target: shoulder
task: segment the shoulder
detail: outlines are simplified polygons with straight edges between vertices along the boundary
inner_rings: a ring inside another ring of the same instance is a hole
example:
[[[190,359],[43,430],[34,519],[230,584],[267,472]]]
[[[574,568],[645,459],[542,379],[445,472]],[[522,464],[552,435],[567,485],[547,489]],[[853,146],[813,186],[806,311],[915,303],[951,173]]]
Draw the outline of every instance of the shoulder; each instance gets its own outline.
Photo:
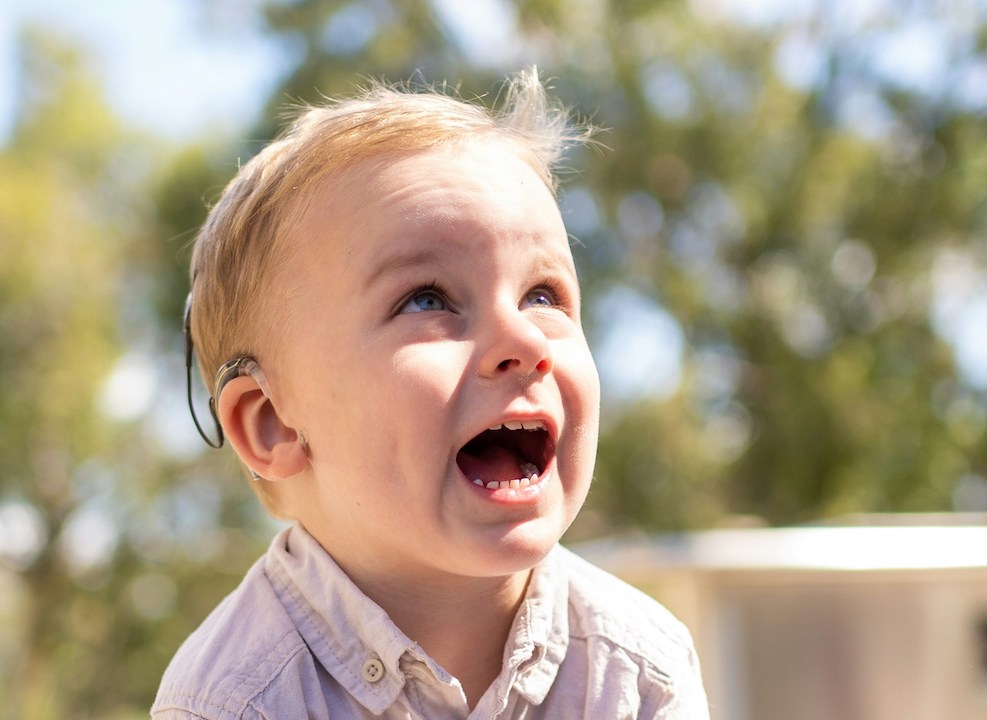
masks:
[[[661,717],[704,717],[706,702],[696,650],[689,629],[667,609],[652,597],[564,548],[560,548],[560,561],[567,570],[569,590],[569,618],[570,652],[585,653],[582,661],[592,674],[594,666],[610,680],[623,687],[622,694],[629,692],[632,686],[640,699],[641,708],[650,707]]]
[[[272,684],[301,682],[299,663],[304,664],[305,644],[284,610],[264,572],[263,562],[258,562],[247,574],[239,587],[223,600],[182,645],[165,671],[152,711],[153,718],[211,718],[226,720],[254,717],[254,703]]]
[[[561,560],[567,570],[569,583],[570,635],[602,635],[643,655],[650,656],[660,649],[659,655],[670,655],[674,658],[693,651],[693,641],[686,626],[655,599],[613,575],[564,548],[559,548]]]

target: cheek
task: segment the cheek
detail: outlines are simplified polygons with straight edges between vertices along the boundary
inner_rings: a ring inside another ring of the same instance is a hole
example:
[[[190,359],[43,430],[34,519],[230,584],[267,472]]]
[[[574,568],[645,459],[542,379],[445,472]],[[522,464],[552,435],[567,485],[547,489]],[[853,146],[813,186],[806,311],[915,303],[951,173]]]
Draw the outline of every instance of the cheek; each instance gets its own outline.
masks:
[[[435,402],[448,403],[462,382],[469,359],[469,350],[460,342],[418,344],[404,347],[392,354],[386,367],[380,369],[386,375],[392,400],[399,402],[403,399],[411,404],[427,400]]]
[[[587,348],[580,356],[580,360],[568,378],[568,387],[563,389],[563,403],[570,428],[573,460],[576,464],[576,472],[581,476],[585,475],[584,483],[587,487],[595,465],[599,430],[600,406],[600,382],[596,368]]]
[[[570,353],[564,357],[572,358],[567,364],[566,380],[567,385],[563,390],[564,394],[563,401],[567,408],[571,410],[580,425],[588,425],[594,428],[598,425],[601,390],[598,372],[588,347],[585,343],[581,343],[564,351]]]
[[[444,444],[436,441],[436,436],[447,433],[455,411],[458,388],[462,380],[463,370],[458,353],[450,347],[418,345],[368,355],[359,368],[355,368],[339,392],[342,396],[340,404],[348,409],[344,416],[349,425],[343,431],[349,442],[363,446],[372,445],[375,456],[399,462],[403,459],[418,458],[434,462],[434,458],[424,458],[431,448],[445,448]]]

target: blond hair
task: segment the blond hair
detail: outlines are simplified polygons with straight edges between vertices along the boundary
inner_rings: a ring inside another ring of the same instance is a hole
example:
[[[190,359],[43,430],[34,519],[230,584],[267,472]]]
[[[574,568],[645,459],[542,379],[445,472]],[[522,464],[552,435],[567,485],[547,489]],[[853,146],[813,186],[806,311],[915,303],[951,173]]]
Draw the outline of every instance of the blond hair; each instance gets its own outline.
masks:
[[[223,192],[197,236],[191,264],[191,331],[205,385],[211,389],[221,364],[242,355],[257,355],[257,335],[271,329],[263,304],[272,295],[267,284],[290,251],[289,237],[295,219],[315,189],[363,161],[390,153],[408,152],[484,138],[501,139],[513,144],[521,158],[530,164],[554,193],[558,167],[566,147],[589,139],[589,128],[572,125],[568,112],[550,101],[533,67],[508,79],[502,110],[494,111],[447,93],[446,88],[417,88],[374,83],[358,97],[302,109],[296,120],[278,137],[242,167]]]

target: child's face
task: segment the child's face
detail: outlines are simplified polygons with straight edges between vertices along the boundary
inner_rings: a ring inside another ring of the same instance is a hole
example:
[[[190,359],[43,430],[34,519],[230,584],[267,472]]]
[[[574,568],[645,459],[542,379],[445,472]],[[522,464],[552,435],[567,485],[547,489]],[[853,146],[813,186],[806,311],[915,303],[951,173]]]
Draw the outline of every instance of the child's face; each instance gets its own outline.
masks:
[[[532,169],[506,144],[487,141],[453,149],[431,150],[358,165],[316,197],[294,236],[299,248],[284,272],[287,322],[273,352],[280,412],[286,423],[307,433],[313,477],[293,478],[294,513],[351,574],[389,572],[497,576],[524,571],[536,564],[565,531],[583,502],[590,483],[597,445],[599,381],[580,323],[579,291],[567,235],[553,196]]]

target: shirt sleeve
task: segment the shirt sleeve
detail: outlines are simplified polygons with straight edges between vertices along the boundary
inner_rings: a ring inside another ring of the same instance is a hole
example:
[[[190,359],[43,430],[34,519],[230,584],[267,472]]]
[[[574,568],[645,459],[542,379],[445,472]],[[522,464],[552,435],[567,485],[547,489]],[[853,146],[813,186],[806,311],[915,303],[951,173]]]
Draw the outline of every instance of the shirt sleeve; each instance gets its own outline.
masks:
[[[688,662],[683,665],[679,674],[674,680],[674,684],[654,716],[654,720],[709,720],[708,701],[701,674],[698,656],[694,647],[690,645],[688,656]]]

